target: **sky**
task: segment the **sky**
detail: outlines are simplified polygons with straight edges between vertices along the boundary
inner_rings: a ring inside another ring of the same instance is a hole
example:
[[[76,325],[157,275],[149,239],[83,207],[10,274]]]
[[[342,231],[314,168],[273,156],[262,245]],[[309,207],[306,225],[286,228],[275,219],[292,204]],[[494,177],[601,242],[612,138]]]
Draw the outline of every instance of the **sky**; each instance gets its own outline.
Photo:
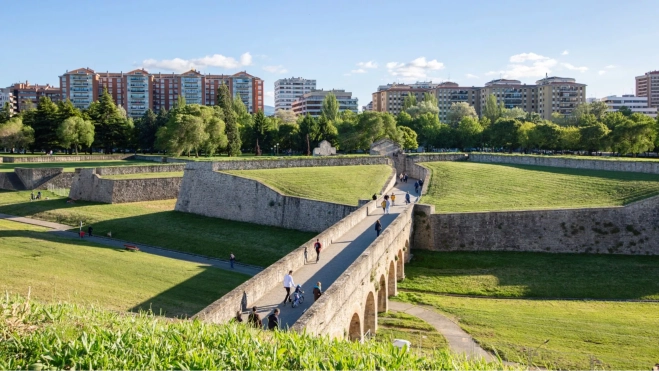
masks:
[[[634,93],[634,77],[659,68],[659,1],[557,0],[497,1],[493,0],[451,1],[265,1],[142,1],[138,0],[88,1],[62,0],[36,3],[31,6],[15,1],[3,1],[0,13],[0,35],[4,35],[0,60],[0,86],[5,87],[20,81],[58,85],[58,76],[70,70],[86,66],[98,72],[124,72],[143,67],[152,72],[183,72],[193,68],[205,73],[233,73],[244,70],[264,80],[265,104],[274,106],[274,81],[294,76],[317,80],[318,89],[345,89],[358,97],[360,106],[367,105],[379,85],[396,82],[452,81],[464,86],[482,86],[485,82],[502,77],[514,79],[530,84],[545,76],[571,77],[587,85],[587,97],[599,97]]]

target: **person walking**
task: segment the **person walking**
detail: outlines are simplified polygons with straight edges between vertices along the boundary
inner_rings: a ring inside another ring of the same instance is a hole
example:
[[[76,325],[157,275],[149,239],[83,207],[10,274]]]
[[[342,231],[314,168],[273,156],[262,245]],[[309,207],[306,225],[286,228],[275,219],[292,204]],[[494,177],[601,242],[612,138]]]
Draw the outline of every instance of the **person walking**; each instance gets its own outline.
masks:
[[[382,225],[379,219],[378,219],[375,224],[376,237],[379,237],[380,234],[382,229]]]
[[[262,321],[259,314],[257,312],[257,308],[258,307],[254,306],[251,311],[248,318],[248,323],[250,324],[256,328],[262,328]]]
[[[268,329],[271,330],[279,329],[280,324],[279,323],[279,316],[280,310],[276,307],[272,314],[268,317]]]
[[[418,196],[419,190],[419,184],[417,180],[414,184],[415,192]]]
[[[230,265],[231,269],[234,269],[235,257],[235,256],[232,252],[230,255]]]
[[[405,172],[404,174],[404,182],[407,183],[408,181],[408,176]]]
[[[318,238],[314,245],[314,248],[316,252],[317,256],[316,262],[320,261],[319,260],[320,253],[322,248],[322,244],[318,241],[320,240]]]
[[[93,236],[93,227],[91,226],[89,226],[87,232],[90,238],[91,237]]]
[[[390,212],[391,201],[388,199],[384,201],[386,201],[386,207],[385,214],[389,214]]]
[[[308,249],[306,245],[304,248],[304,263],[306,264],[308,260]]]
[[[392,206],[395,206],[395,197],[396,199],[395,193],[392,192],[391,196],[390,197]]]
[[[291,302],[290,296],[290,292],[291,288],[295,287],[295,284],[292,275],[293,270],[290,270],[288,274],[284,277],[283,285],[286,291],[286,296],[283,303],[285,305],[287,301]]]
[[[402,184],[404,178],[404,174],[402,173],[400,173],[399,176],[399,180]]]
[[[29,200],[34,201],[35,200],[35,196],[33,190],[31,193],[31,199]]]
[[[405,196],[405,202],[406,204],[410,204],[411,202],[411,197],[409,193],[409,191],[408,191]]]
[[[386,211],[386,208],[387,202],[384,198],[383,201],[382,200],[381,205],[383,209],[383,213],[387,212]]]
[[[236,322],[241,323],[243,322],[242,313],[241,311],[237,311],[236,314],[235,319],[234,317],[235,321]]]
[[[372,199],[372,200],[376,201],[374,200],[377,200],[377,195],[375,194],[373,194]]]
[[[322,294],[321,282],[317,282],[316,286],[314,286],[313,291],[314,301],[317,301],[320,297]]]

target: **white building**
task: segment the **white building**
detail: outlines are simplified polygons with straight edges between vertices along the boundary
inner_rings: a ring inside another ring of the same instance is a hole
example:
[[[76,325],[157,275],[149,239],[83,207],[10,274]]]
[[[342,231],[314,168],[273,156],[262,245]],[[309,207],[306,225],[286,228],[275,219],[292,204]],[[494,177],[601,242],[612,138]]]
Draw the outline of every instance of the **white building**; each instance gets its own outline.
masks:
[[[13,96],[12,92],[10,88],[0,88],[0,109],[2,109],[5,105],[5,103],[9,103],[10,111],[10,115],[13,115],[14,107]]]
[[[618,111],[622,106],[629,108],[634,113],[639,113],[647,115],[651,117],[657,117],[657,107],[648,107],[648,97],[639,97],[632,95],[622,95],[621,97],[617,96],[609,96],[599,99],[607,104],[609,108],[608,112],[613,112]]]
[[[373,103],[372,101],[370,102],[365,106],[362,106],[362,111],[373,111]]]
[[[292,110],[292,103],[306,93],[316,90],[316,80],[312,80],[292,77],[293,78],[280,79],[275,82],[275,88],[274,92],[275,96],[275,111],[282,109],[285,110]]]
[[[413,89],[433,89],[441,85],[440,83],[433,83],[432,81],[422,82],[418,82],[411,84],[399,84],[395,83],[391,84],[383,85],[378,86],[378,91],[383,91],[395,86],[407,86]]]
[[[330,90],[326,91],[322,90],[316,90],[305,94],[304,94],[293,102],[292,109],[297,115],[306,115],[307,113],[314,117],[317,117],[321,115],[323,101],[329,93],[333,93],[336,97],[339,104],[339,111],[349,110],[358,113],[358,99],[352,97],[352,93],[344,90]]]

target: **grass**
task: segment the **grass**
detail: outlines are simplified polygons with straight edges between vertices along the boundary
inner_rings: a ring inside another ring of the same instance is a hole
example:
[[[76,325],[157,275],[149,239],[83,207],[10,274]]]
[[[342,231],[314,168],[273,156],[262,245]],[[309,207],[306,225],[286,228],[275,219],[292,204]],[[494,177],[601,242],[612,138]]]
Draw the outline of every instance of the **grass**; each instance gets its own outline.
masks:
[[[424,203],[436,205],[436,212],[467,212],[559,208],[598,207],[618,206],[659,194],[659,175],[651,174],[620,172],[514,165],[500,165],[464,162],[430,162],[421,164],[433,172],[427,195],[424,196]]]
[[[50,162],[28,163],[0,163],[0,172],[13,172],[15,168],[64,168],[64,172],[73,172],[77,168],[115,167],[116,166],[155,165],[160,165],[151,161],[123,160],[104,160],[102,161],[91,161],[69,162]]]
[[[533,253],[519,252],[447,252],[415,251],[412,262],[405,267],[406,280],[398,284],[399,288],[431,293],[520,298],[525,297],[550,298],[627,299],[644,300],[659,300],[659,256],[635,256],[613,255]]]
[[[479,152],[472,152],[475,154],[504,156],[538,157],[543,158],[564,158],[568,159],[589,160],[616,161],[646,161],[655,162],[659,161],[659,157],[650,158],[646,157],[612,156],[602,156],[580,155],[543,155],[529,154],[515,153],[511,154],[509,153],[505,153]]]
[[[107,179],[117,180],[134,179],[143,179],[160,178],[164,178],[183,177],[184,171],[178,172],[166,172],[144,173],[129,174],[111,175],[107,175],[101,177]]]
[[[182,159],[190,161],[234,161],[257,160],[286,160],[297,159],[295,160],[304,159],[309,160],[314,159],[318,159],[318,157],[299,155],[288,156],[284,155],[271,155],[265,154],[260,156],[256,156],[252,153],[246,153],[239,156],[234,156],[230,157],[225,155],[212,156],[208,157],[207,156],[195,157],[179,156],[174,158]],[[370,157],[370,154],[342,154],[331,157],[347,158],[360,157]]]
[[[509,361],[526,363],[533,352],[532,363],[552,369],[646,369],[655,364],[659,358],[659,351],[656,340],[656,332],[659,327],[658,303],[603,302],[591,301],[549,301],[464,298],[415,293],[403,293],[399,295],[400,300],[432,306],[459,321],[460,326],[472,335],[484,348],[497,351],[502,358]],[[541,345],[548,339],[548,344]]]
[[[392,173],[392,167],[385,165],[361,165],[355,166],[319,167],[274,169],[258,170],[246,170],[226,171],[226,173],[258,180],[276,189],[283,194],[349,205],[357,205],[359,199],[370,199],[373,194],[379,194],[386,181]]]
[[[394,339],[404,339],[410,341],[412,345],[412,350],[421,355],[431,356],[436,350],[443,349],[448,349],[448,344],[446,340],[435,328],[419,318],[402,312],[388,312],[378,314],[378,328],[376,337],[376,341],[387,343],[392,343]]]
[[[90,303],[116,310],[151,310],[170,316],[191,316],[250,277],[214,268],[143,253],[103,247],[87,241],[56,236],[44,228],[0,219],[0,272],[0,292],[26,293],[31,289],[32,296],[40,300],[51,301],[65,300],[82,303]]]
[[[29,217],[76,226],[82,221],[86,225],[92,225],[96,235],[104,235],[111,231],[114,238],[225,259],[233,252],[236,256],[238,262],[262,266],[268,266],[313,237],[313,233],[227,220],[174,211],[175,200],[166,200],[116,204],[102,204],[79,201],[70,205],[65,199],[47,191],[42,191],[42,196],[50,199],[33,202],[29,202],[30,191],[10,192],[0,192],[0,213]]]

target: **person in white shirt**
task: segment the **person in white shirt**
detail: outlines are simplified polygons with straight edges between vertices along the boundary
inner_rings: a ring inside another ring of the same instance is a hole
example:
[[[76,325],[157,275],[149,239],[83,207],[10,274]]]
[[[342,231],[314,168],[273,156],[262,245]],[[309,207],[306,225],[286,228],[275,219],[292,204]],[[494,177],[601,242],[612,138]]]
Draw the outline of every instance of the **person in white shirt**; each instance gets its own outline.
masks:
[[[283,284],[284,287],[286,291],[286,295],[285,299],[283,303],[285,305],[287,301],[291,302],[290,296],[290,292],[291,288],[295,287],[295,284],[292,275],[293,270],[290,270],[288,274],[284,277]]]

